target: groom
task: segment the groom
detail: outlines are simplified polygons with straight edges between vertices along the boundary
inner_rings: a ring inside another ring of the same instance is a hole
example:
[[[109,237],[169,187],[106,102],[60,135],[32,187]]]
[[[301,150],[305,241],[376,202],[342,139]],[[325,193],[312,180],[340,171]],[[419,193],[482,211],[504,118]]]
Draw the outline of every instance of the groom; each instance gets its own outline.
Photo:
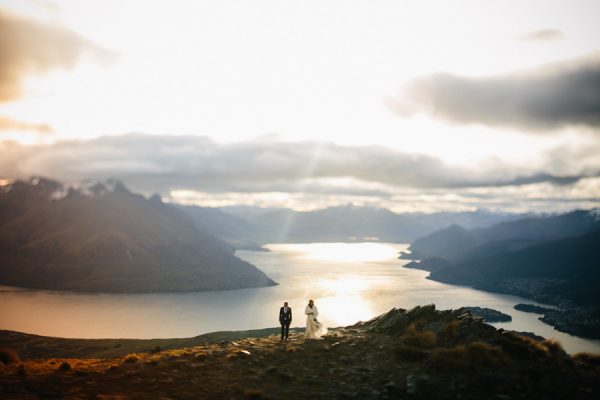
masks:
[[[281,325],[281,339],[283,342],[284,338],[289,341],[289,327],[292,321],[292,311],[290,307],[288,307],[288,302],[284,302],[284,306],[280,308],[279,317],[279,321]]]

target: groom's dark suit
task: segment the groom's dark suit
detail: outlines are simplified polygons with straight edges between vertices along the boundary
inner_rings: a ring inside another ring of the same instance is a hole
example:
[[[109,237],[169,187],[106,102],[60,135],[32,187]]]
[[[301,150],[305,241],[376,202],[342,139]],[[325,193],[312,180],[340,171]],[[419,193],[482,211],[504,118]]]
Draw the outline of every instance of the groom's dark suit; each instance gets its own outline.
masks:
[[[289,327],[292,321],[292,311],[290,307],[285,307],[285,306],[280,308],[279,316],[279,320],[281,325],[281,339],[288,339],[289,337]]]

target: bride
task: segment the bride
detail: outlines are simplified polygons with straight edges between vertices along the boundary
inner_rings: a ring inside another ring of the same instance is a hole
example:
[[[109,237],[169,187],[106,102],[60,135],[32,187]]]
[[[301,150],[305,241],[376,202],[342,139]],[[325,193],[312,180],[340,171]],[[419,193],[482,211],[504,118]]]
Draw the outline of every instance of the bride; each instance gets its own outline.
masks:
[[[307,316],[306,322],[306,326],[305,339],[320,339],[322,332],[322,323],[317,320],[318,312],[318,308],[314,305],[314,301],[311,299],[305,309],[305,313]]]

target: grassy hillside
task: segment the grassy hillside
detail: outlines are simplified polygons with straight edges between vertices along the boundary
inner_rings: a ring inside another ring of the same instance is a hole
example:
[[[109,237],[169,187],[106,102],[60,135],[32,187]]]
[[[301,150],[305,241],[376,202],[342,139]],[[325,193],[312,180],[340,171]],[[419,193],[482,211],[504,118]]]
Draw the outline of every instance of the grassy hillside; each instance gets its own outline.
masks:
[[[293,333],[290,341],[280,342],[277,335],[261,336],[248,331],[249,337],[202,343],[189,342],[187,347],[169,350],[161,348],[110,358],[75,358],[57,357],[58,347],[49,347],[45,358],[19,361],[18,356],[7,350],[0,352],[0,395],[6,398],[23,399],[52,398],[138,399],[153,398],[204,399],[387,399],[407,398],[430,399],[515,399],[519,398],[552,399],[596,399],[600,393],[600,357],[589,354],[567,355],[556,341],[536,341],[514,333],[495,329],[461,310],[436,311],[434,305],[408,310],[394,309],[372,320],[332,331],[321,340],[303,340],[301,332]]]

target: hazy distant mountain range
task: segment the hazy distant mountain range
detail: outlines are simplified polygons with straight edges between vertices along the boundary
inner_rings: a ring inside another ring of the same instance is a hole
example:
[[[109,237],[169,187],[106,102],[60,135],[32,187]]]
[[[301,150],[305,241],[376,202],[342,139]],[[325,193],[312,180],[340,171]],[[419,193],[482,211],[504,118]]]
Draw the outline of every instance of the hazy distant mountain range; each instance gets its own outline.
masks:
[[[450,283],[472,285],[476,287],[520,295],[551,303],[558,304],[566,301],[575,305],[600,306],[600,214],[598,210],[586,211],[579,210],[556,216],[535,217],[497,224],[490,227],[470,230],[454,225],[421,238],[412,243],[410,258],[423,259],[421,263],[412,263],[407,266],[431,271],[430,279]]]
[[[241,242],[253,243],[296,242],[340,242],[374,240],[401,243],[407,243],[419,237],[452,224],[459,224],[471,228],[484,227],[497,223],[522,218],[521,214],[495,213],[484,210],[469,212],[450,212],[430,214],[416,213],[398,214],[384,208],[345,206],[303,212],[286,209],[273,209],[243,206],[214,209],[191,206],[182,206],[200,225],[205,226],[206,221],[211,220],[214,232],[235,245]]]
[[[29,181],[18,181],[0,190],[0,284],[34,288],[100,292],[152,292],[214,290],[273,285],[273,281],[252,265],[235,257],[233,248],[197,224],[192,223],[187,214],[169,204],[163,204],[157,195],[149,199],[132,193],[119,182],[112,181],[73,188],[51,180],[34,178]]]
[[[469,229],[455,224],[415,240],[411,245],[410,250],[415,258],[438,256],[454,261],[488,255],[508,250],[517,250],[537,243],[585,234],[600,228],[600,214],[596,211],[584,211],[580,210],[559,215],[549,216],[534,216],[496,224],[485,228]]]

